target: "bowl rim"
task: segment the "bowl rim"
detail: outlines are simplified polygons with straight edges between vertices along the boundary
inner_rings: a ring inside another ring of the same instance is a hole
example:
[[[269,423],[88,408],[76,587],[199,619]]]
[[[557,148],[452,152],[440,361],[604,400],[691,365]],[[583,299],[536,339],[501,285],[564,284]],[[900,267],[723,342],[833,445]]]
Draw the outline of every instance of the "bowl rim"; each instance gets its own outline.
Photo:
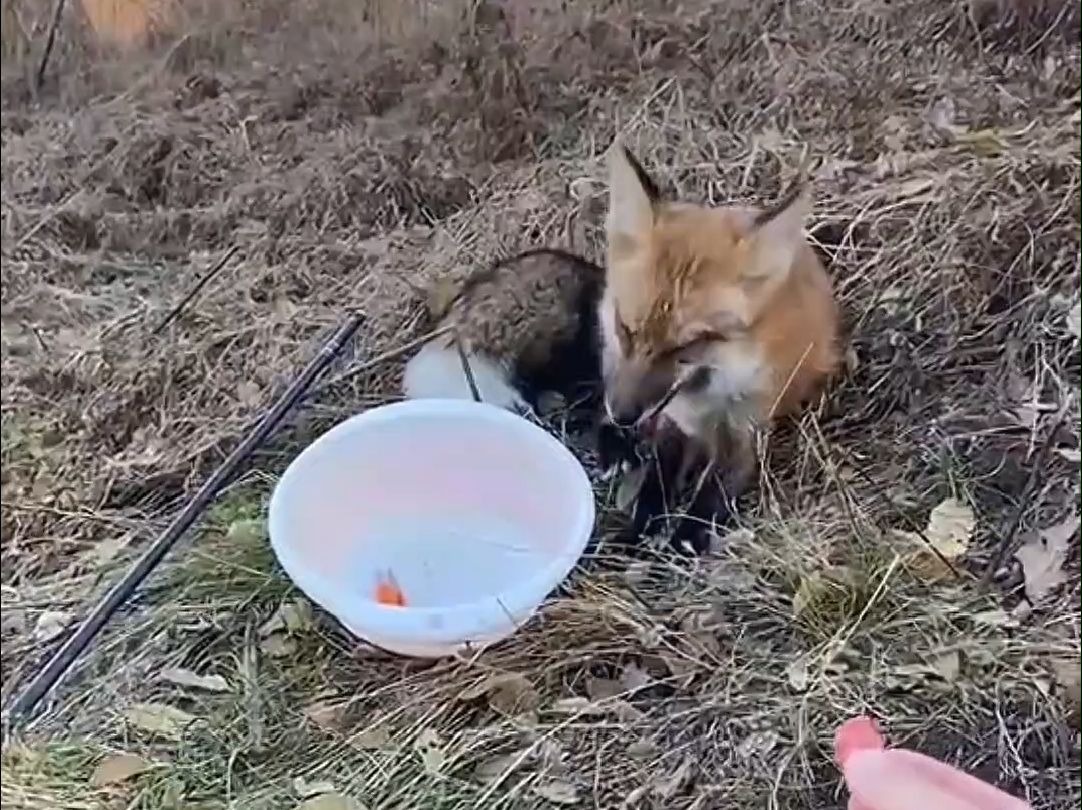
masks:
[[[354,415],[336,424],[307,445],[291,461],[276,483],[268,505],[268,532],[272,549],[281,566],[301,591],[349,627],[367,624],[369,620],[382,628],[402,630],[405,636],[421,633],[430,638],[437,634],[429,623],[429,619],[491,615],[494,604],[509,614],[509,623],[518,618],[515,608],[500,598],[513,594],[544,592],[536,604],[522,607],[530,613],[560,584],[580,559],[595,528],[596,508],[593,486],[583,466],[571,451],[547,430],[519,415],[487,403],[456,399],[426,398],[387,403]],[[386,606],[369,599],[357,599],[347,611],[338,597],[342,590],[340,584],[306,566],[297,547],[286,544],[284,526],[285,494],[315,453],[354,432],[369,429],[389,420],[445,416],[451,415],[482,419],[532,437],[533,443],[558,459],[575,481],[568,486],[579,494],[573,496],[578,511],[570,535],[577,539],[529,577],[517,580],[509,587],[474,600],[441,606],[405,607]]]

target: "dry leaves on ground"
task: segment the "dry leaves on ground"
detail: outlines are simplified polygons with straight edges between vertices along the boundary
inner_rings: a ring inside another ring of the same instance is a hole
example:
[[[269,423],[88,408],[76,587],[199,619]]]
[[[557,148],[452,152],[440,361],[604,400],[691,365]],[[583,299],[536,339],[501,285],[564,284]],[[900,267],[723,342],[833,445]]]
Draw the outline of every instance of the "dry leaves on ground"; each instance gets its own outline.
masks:
[[[976,525],[976,517],[970,506],[954,498],[947,498],[931,511],[923,537],[915,532],[895,532],[898,536],[904,539],[909,549],[903,558],[908,569],[919,577],[931,581],[940,580],[953,575],[950,569],[943,560],[954,563],[967,553]]]
[[[486,698],[489,705],[496,711],[505,715],[514,715],[529,712],[539,708],[540,696],[529,680],[521,673],[502,673],[488,677],[459,693],[459,700],[465,702]]]
[[[297,776],[293,781],[293,787],[294,791],[300,798],[305,799],[327,794],[331,794],[335,792],[335,787],[333,783],[323,780],[309,781],[303,777]]]
[[[1015,552],[1015,557],[1022,566],[1026,598],[1035,606],[1068,579],[1063,567],[1067,559],[1069,544],[1079,530],[1080,518],[1075,515],[1060,523],[1041,530],[1036,537],[1028,541]]]
[[[124,714],[125,720],[134,727],[151,734],[175,741],[179,741],[182,737],[185,729],[195,720],[194,716],[176,707],[160,703],[140,703],[132,706]]]
[[[534,792],[540,797],[553,804],[565,806],[572,806],[580,804],[578,793],[577,789],[570,783],[559,780],[555,780],[534,786]]]
[[[90,779],[91,785],[95,787],[103,787],[120,784],[153,768],[154,764],[137,755],[126,753],[106,756],[96,767]]]
[[[440,735],[434,729],[423,729],[415,742],[414,747],[420,756],[425,771],[432,775],[438,775],[443,771],[447,758]]]
[[[268,637],[278,632],[297,633],[306,629],[311,625],[313,618],[312,606],[305,600],[298,599],[282,603],[267,621],[258,629],[261,636]]]
[[[72,623],[73,617],[70,613],[54,610],[45,610],[39,616],[34,629],[34,640],[43,644],[48,643],[60,637]]]
[[[325,793],[308,798],[297,806],[297,810],[367,810],[366,806],[354,798],[336,792],[332,793]]]
[[[169,668],[162,670],[159,676],[161,680],[175,685],[212,692],[227,692],[231,689],[228,682],[222,675],[201,675],[189,670],[178,668]]]

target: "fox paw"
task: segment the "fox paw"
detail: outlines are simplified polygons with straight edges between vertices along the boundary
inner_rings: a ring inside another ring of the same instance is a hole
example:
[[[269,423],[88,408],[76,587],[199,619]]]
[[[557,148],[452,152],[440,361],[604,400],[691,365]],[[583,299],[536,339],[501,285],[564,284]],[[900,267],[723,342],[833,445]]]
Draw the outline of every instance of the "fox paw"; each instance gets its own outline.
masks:
[[[600,467],[602,471],[602,478],[607,480],[626,466],[633,466],[641,463],[637,450],[637,438],[633,431],[621,428],[605,420],[599,425],[597,435],[597,449]]]

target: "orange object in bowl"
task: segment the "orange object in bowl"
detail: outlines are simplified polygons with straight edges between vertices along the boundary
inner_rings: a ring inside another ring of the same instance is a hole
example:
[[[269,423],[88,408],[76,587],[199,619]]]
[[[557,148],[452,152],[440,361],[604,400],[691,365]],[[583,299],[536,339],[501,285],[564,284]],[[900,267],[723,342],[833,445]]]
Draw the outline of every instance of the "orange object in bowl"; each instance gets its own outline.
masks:
[[[391,571],[387,571],[386,577],[378,580],[375,591],[375,601],[383,605],[399,607],[406,607],[407,603],[403,592],[397,583]]]

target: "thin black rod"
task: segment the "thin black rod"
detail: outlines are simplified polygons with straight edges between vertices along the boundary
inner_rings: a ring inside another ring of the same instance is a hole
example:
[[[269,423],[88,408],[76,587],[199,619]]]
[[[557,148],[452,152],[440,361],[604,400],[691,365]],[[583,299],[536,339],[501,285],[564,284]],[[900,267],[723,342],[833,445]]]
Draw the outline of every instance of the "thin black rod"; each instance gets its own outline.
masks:
[[[206,481],[172,522],[131,567],[122,579],[99,601],[72,636],[62,645],[5,712],[5,729],[19,718],[31,713],[46,694],[56,685],[116,611],[162,560],[175,543],[191,526],[254,450],[265,440],[355,333],[365,317],[357,313],[350,316],[335,332],[268,412],[260,420],[237,447]]]
[[[55,45],[58,30],[65,7],[65,0],[56,0],[51,21],[46,40],[35,76],[34,87],[35,92],[39,91],[43,84],[49,60]]]
[[[189,292],[173,307],[156,327],[152,330],[151,334],[155,335],[160,333],[182,313],[187,306],[216,275],[222,270],[239,248],[235,245],[229,248],[216,263],[209,268],[196,282]]]

